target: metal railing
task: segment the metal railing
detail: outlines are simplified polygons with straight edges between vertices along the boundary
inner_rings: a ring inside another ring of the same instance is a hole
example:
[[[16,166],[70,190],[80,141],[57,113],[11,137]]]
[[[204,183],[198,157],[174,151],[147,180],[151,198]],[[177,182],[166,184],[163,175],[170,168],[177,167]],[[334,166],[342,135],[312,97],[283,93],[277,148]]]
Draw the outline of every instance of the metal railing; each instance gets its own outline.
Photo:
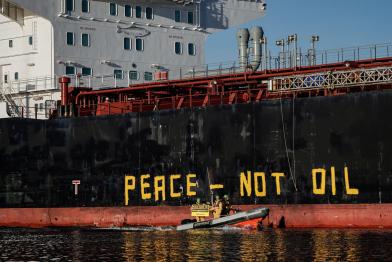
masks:
[[[392,84],[392,67],[378,67],[380,68],[356,69],[341,71],[322,72],[315,74],[310,74],[290,76],[272,78],[269,82],[269,91],[280,91],[306,89],[319,89],[326,88],[330,89],[355,86],[364,86],[380,84]]]
[[[220,75],[227,74],[232,74],[242,72],[244,72],[244,69],[241,69],[236,61],[226,61],[226,62],[206,64],[207,65],[196,66],[182,67],[178,69],[179,73],[178,74],[180,79],[183,79],[199,77],[204,77]]]
[[[392,56],[392,43],[383,43],[385,44],[367,45],[355,47],[317,51],[311,49],[303,52],[300,47],[297,51],[293,50],[272,57],[270,52],[263,52],[260,70],[269,70],[317,65],[322,65],[340,62],[383,58]],[[318,74],[303,76],[299,75],[282,79],[274,78],[275,83],[271,85],[275,90],[290,89],[308,87],[316,87],[316,88],[346,85],[350,84],[353,78],[356,81],[367,81],[366,83],[373,83],[370,78],[376,76],[386,81],[392,81],[390,78],[390,69],[386,71],[375,71],[358,72],[355,71],[343,72],[339,76]],[[40,91],[59,90],[58,76],[39,77],[30,79],[15,80],[0,84],[0,98],[8,103],[12,109],[14,115],[20,115],[18,108],[23,106],[20,102],[16,103],[13,98],[15,94],[19,94],[27,92]],[[236,61],[229,61],[227,62],[185,67],[178,67],[170,70],[168,80],[179,79],[190,79],[198,77],[204,77],[228,74],[234,74],[243,72],[247,69],[240,68]],[[129,74],[126,70],[122,78],[118,78],[114,75],[90,76],[71,76],[71,85],[96,89],[128,86],[135,83],[148,82],[148,80],[143,80],[143,75],[139,71],[138,80],[130,79]],[[358,80],[357,74],[362,75]],[[338,79],[345,80],[339,83]],[[366,76],[366,72],[371,75]],[[361,78],[363,73],[365,78]]]
[[[17,103],[13,98],[13,94],[19,93],[13,89],[13,87],[12,83],[9,84],[5,83],[7,84],[0,85],[0,98],[1,100],[6,102],[7,104],[7,113],[12,117],[22,117],[23,115],[24,114],[20,112],[20,106],[23,110],[23,104],[21,103]]]
[[[11,105],[11,104],[7,102],[6,106],[7,114],[11,117],[18,117],[32,119],[39,119],[43,120],[44,119],[48,119],[56,108],[54,107],[50,107],[40,108],[36,106],[35,107],[31,107],[15,105]],[[13,114],[14,110],[16,110],[18,114]]]
[[[310,49],[303,51],[300,47],[296,52],[293,50],[281,53],[277,56],[272,56],[271,52],[267,52],[262,58],[261,64],[259,71],[265,70],[286,69],[297,67],[332,64],[347,61],[354,61],[370,59],[378,59],[392,56],[392,43],[383,43],[385,44],[366,45],[355,47],[336,49],[332,49],[323,51],[319,51]],[[179,70],[180,78],[189,78],[211,76],[232,73],[237,73],[244,72],[246,69],[240,68],[238,62],[230,61],[229,62],[217,63],[205,65],[181,68]]]
[[[281,69],[287,69],[295,67],[300,67],[318,65],[323,65],[347,61],[354,61],[370,59],[377,59],[392,56],[392,43],[386,43],[384,44],[368,45],[355,47],[317,51],[310,49],[303,52],[300,47],[296,52],[292,50],[284,53],[281,53],[277,56],[272,56],[270,52],[264,52],[259,70],[257,71]],[[145,80],[141,72],[138,73],[137,79],[130,79],[128,71],[124,71],[123,76],[119,78],[112,74],[108,75],[84,76],[70,76],[71,80],[71,85],[96,89],[123,87],[128,86],[133,84],[146,83],[153,81],[160,81],[182,79],[190,79],[202,77],[216,76],[226,74],[232,74],[241,73],[248,70],[240,67],[238,62],[234,61],[225,61],[227,62],[213,63],[201,65],[177,67],[170,69],[168,79]]]
[[[355,47],[317,51],[310,49],[304,52],[299,48],[296,52],[292,50],[288,52],[281,53],[277,56],[271,56],[270,52],[263,56],[259,70],[271,70],[284,68],[301,67],[315,65],[322,65],[346,61],[355,61],[369,59],[376,59],[392,56],[392,43],[386,43],[384,44],[368,45]],[[244,73],[245,69],[239,67],[238,62],[234,61],[225,62],[183,67],[178,67],[170,70],[168,80],[184,79],[213,76],[227,74]],[[129,79],[129,72],[125,71],[123,77],[117,78],[112,74],[108,75],[90,76],[70,76],[71,80],[71,85],[75,86],[86,87],[97,89],[104,88],[122,87],[138,83],[149,82],[149,80],[145,80],[140,71],[137,79]],[[7,94],[45,90],[55,90],[59,89],[58,76],[47,76],[41,77],[11,81],[7,83],[0,84],[0,90]]]
[[[128,72],[124,72],[124,75],[121,77],[117,77],[113,74],[109,75],[86,76],[69,75],[68,77],[71,79],[71,86],[75,86],[82,87],[97,89],[112,88],[120,87],[129,86],[134,80],[129,79]]]
[[[10,116],[15,117],[24,117],[29,116],[34,109],[27,108],[23,103],[21,99],[17,99],[15,98],[21,94],[36,91],[59,90],[58,80],[58,76],[49,76],[47,77],[40,77],[28,79],[15,80],[4,83],[0,83],[0,100],[7,102],[7,110]],[[38,115],[35,112],[34,116]]]
[[[0,83],[0,89],[4,92],[8,93],[9,94],[14,94],[27,92],[38,91],[51,90],[55,90],[59,88],[58,81],[58,76],[46,76],[44,77],[39,77],[27,79],[15,80],[10,81],[7,83]]]
[[[303,51],[300,47],[296,52],[293,50],[279,54],[279,56],[274,56],[268,55],[267,57],[263,57],[263,65],[267,65],[268,70],[274,69],[291,68],[296,65],[299,67],[317,65],[322,65],[342,62],[347,61],[354,61],[370,59],[376,59],[388,57],[392,56],[392,43],[382,43],[384,44],[367,45],[345,48],[325,50],[321,51],[310,49]]]

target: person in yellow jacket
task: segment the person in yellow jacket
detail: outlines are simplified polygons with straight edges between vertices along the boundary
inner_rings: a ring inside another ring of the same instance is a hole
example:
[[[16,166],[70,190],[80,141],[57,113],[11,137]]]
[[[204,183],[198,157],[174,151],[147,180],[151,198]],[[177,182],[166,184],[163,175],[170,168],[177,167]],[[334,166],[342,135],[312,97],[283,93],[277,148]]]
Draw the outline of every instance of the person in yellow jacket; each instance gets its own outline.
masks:
[[[219,218],[221,217],[222,211],[224,207],[223,208],[223,203],[219,196],[220,195],[216,195],[215,200],[214,202],[211,210],[213,214],[214,219]]]
[[[229,213],[233,210],[234,212],[234,210],[231,205],[230,202],[229,197],[228,195],[224,195],[222,203],[222,209],[221,216],[227,216],[231,214]]]

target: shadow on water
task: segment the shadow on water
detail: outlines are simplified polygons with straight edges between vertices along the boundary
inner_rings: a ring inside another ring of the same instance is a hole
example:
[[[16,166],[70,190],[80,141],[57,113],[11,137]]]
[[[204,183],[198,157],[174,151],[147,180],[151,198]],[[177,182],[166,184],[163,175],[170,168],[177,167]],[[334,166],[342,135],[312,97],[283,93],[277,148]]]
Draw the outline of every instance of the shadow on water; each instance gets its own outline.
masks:
[[[285,217],[283,215],[279,221],[278,225],[279,226],[277,227],[281,229],[286,227]]]
[[[225,261],[273,261],[277,260],[302,261],[333,261],[388,260],[392,257],[392,230],[326,230],[322,229],[308,230],[278,229],[268,229],[261,232],[257,231],[236,230],[225,228],[218,230],[197,230],[182,232],[164,229],[160,230],[114,231],[78,230],[60,230],[0,229],[0,261],[31,261],[130,261]]]

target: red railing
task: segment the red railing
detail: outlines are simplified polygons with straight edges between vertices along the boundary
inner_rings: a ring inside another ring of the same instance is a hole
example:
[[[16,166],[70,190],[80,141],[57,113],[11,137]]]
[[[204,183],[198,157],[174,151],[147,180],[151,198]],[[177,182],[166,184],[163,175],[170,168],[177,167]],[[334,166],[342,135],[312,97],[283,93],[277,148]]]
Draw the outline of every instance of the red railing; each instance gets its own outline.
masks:
[[[289,97],[337,95],[350,92],[378,89],[389,89],[392,83],[375,83],[365,87],[361,86],[353,86],[335,89],[308,88],[292,90],[273,90],[272,79],[279,77],[289,77],[295,75],[314,74],[322,72],[331,72],[353,70],[360,68],[374,68],[384,66],[392,66],[392,57],[373,60],[375,59],[352,62],[344,62],[332,64],[305,67],[257,72],[247,72],[209,77],[203,77],[185,80],[177,80],[134,85],[129,87],[103,90],[84,90],[76,88],[69,88],[69,93],[67,98],[68,106],[63,103],[64,109],[57,115],[70,115],[74,116],[122,114],[132,112],[138,112],[162,110],[176,110],[188,107],[202,107],[226,104],[240,104],[260,101],[264,99],[277,99]]]

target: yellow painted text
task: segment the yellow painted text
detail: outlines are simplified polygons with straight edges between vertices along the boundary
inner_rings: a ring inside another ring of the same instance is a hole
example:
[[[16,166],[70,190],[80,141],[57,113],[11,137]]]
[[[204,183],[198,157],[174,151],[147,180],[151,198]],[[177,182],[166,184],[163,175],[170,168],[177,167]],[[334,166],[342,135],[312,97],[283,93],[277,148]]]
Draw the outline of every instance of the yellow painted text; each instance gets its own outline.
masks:
[[[181,178],[181,175],[177,174],[175,175],[171,175],[170,178],[170,197],[173,198],[178,198],[182,195],[181,194],[180,192],[175,192],[174,185],[174,180],[177,180]]]
[[[241,172],[240,177],[240,194],[241,196],[245,196],[245,195],[244,188],[246,191],[247,196],[251,196],[252,191],[251,182],[251,172],[249,171],[247,171],[247,173],[246,177],[244,172]]]
[[[265,173],[263,172],[256,172],[254,173],[254,177],[255,195],[258,197],[265,197],[266,195],[266,184]],[[260,183],[259,180],[261,177],[261,186],[262,190],[260,191],[259,187]]]
[[[163,176],[157,176],[155,177],[154,178],[154,189],[155,201],[159,201],[160,199],[159,195],[161,194],[162,197],[162,201],[164,201],[166,200],[165,185],[165,177]]]
[[[336,195],[336,182],[335,171],[335,167],[332,166],[331,169],[331,183],[332,191],[332,195]]]
[[[148,188],[150,188],[150,183],[146,182],[145,181],[145,180],[150,178],[150,175],[148,174],[144,175],[141,175],[141,195],[143,200],[150,199],[151,199],[151,193],[146,192],[145,190]]]
[[[276,193],[277,195],[281,195],[281,191],[280,178],[285,176],[284,173],[272,173],[271,176],[274,177],[275,177],[276,187]]]
[[[350,188],[349,179],[348,167],[344,167],[344,172],[345,186],[347,195],[357,195],[359,194],[359,190],[355,188]]]
[[[135,190],[136,186],[136,178],[133,176],[125,176],[125,205],[128,205],[129,201],[129,191],[131,190]]]
[[[317,168],[319,169],[312,169],[312,175],[313,189],[313,193],[317,195],[324,195],[325,193],[326,175],[326,170],[322,168]],[[317,177],[319,173],[321,176],[321,180],[320,187],[318,187],[317,182]]]
[[[191,189],[197,186],[197,184],[196,183],[191,181],[192,178],[196,178],[196,174],[188,174],[186,178],[187,178],[187,196],[195,196],[196,194],[196,192]]]

